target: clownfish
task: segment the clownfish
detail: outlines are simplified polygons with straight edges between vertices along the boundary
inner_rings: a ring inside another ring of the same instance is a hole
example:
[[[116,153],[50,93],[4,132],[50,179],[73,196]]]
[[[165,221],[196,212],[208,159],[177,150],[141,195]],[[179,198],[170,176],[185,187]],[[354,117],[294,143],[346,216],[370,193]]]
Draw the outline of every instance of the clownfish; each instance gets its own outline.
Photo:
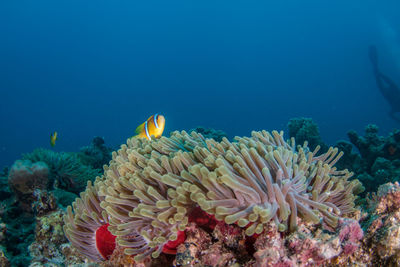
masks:
[[[55,131],[54,133],[50,135],[50,144],[53,148],[54,147],[57,139],[57,132]]]
[[[137,127],[135,131],[137,135],[136,137],[142,138],[146,138],[151,141],[151,136],[153,136],[157,138],[161,137],[164,130],[165,124],[165,119],[163,115],[156,114],[154,115],[153,115],[143,123]]]

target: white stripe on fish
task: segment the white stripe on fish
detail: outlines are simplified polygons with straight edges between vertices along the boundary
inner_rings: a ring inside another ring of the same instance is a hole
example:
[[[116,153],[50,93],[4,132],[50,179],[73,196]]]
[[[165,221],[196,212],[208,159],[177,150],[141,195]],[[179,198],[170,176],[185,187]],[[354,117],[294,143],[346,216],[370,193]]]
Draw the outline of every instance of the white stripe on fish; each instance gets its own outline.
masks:
[[[155,114],[154,117],[154,123],[157,129],[159,129],[159,127],[157,121],[158,114]]]
[[[149,135],[148,128],[148,123],[146,120],[145,125],[145,130],[146,136],[147,136],[149,140],[151,140],[151,136]]]

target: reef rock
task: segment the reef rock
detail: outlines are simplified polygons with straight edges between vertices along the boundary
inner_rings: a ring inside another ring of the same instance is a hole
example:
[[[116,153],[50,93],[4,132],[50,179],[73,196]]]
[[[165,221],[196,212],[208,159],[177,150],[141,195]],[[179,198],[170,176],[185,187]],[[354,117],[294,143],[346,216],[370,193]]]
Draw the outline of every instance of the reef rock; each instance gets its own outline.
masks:
[[[366,234],[363,243],[362,249],[359,254],[363,262],[371,266],[400,266],[400,185],[396,182],[395,184],[389,183],[380,186],[377,193],[372,195],[372,199],[368,200],[368,217],[363,220],[362,225],[366,229]]]
[[[41,216],[37,217],[36,221],[35,240],[29,247],[30,255],[32,259],[30,266],[63,266],[61,265],[70,266],[90,266],[88,261],[77,253],[76,249],[72,248],[65,236],[62,228],[64,224],[63,219],[64,212],[60,210]]]
[[[2,248],[0,246],[0,266],[3,267],[7,267],[11,266],[11,265]]]
[[[43,162],[39,162],[33,163],[28,160],[17,160],[12,166],[9,175],[8,182],[9,180],[9,185],[17,194],[21,194],[23,195],[27,194],[31,194],[37,189],[42,189],[46,188],[47,179],[49,171],[47,165]]]
[[[338,163],[338,167],[343,167],[347,168],[355,173],[355,177],[361,181],[366,189],[367,192],[376,192],[379,185],[390,182],[395,182],[398,178],[400,174],[400,130],[393,130],[388,136],[382,136],[378,135],[378,127],[371,124],[366,127],[364,136],[360,136],[354,131],[349,131],[348,134],[350,141],[358,150],[360,154],[351,152],[351,146],[342,141],[338,146],[345,151],[345,157]],[[347,149],[343,149],[344,145]]]
[[[31,205],[35,198],[34,193],[37,190],[46,189],[48,179],[49,169],[46,163],[42,162],[37,162],[33,163],[29,160],[17,160],[12,166],[8,178],[9,186],[15,193],[20,206],[24,211],[29,212],[33,211]]]

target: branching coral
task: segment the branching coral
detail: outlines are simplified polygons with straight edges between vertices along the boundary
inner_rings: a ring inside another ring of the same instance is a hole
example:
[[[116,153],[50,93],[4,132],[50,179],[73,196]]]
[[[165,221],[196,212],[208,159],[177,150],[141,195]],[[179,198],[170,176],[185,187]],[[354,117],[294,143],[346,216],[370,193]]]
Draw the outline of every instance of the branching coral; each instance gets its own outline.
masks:
[[[319,146],[312,152],[307,148],[307,143],[296,148],[294,139],[285,143],[282,132],[253,132],[250,138],[236,137],[234,143],[225,138],[220,143],[194,132],[190,135],[184,132],[173,132],[170,138],[163,137],[158,140],[148,140],[132,138],[116,152],[113,153],[113,159],[105,169],[104,176],[95,186],[88,186],[91,197],[86,192],[74,205],[75,216],[70,210],[67,219],[70,237],[81,230],[79,225],[85,225],[85,229],[92,231],[98,227],[98,220],[90,217],[91,214],[102,214],[104,220],[109,217],[109,231],[116,236],[118,245],[124,248],[127,255],[135,255],[135,260],[140,260],[150,254],[154,257],[158,256],[167,242],[176,240],[179,232],[184,230],[189,220],[188,215],[197,207],[219,220],[223,220],[228,224],[236,224],[241,227],[247,227],[246,235],[260,234],[268,222],[274,222],[280,231],[295,230],[299,218],[316,223],[322,222],[331,227],[336,227],[339,218],[353,210],[355,195],[362,188],[358,180],[348,181],[352,174],[346,170],[338,171],[333,166],[342,155],[337,149],[330,148],[327,153],[316,156]],[[84,249],[83,253],[87,255],[88,235],[75,234],[71,241],[75,245]],[[95,204],[88,204],[88,200],[96,198]],[[94,206],[97,212],[92,212]]]

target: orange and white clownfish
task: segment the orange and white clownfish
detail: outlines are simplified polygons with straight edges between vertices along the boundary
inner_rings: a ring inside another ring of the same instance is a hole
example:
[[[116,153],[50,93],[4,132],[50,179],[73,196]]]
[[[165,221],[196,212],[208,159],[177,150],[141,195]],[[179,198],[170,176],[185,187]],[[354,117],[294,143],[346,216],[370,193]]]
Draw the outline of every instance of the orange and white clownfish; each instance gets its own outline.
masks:
[[[142,138],[146,138],[151,141],[151,136],[153,136],[157,138],[161,137],[164,130],[165,124],[165,119],[163,115],[156,114],[154,115],[153,115],[143,123],[137,127],[135,131],[137,135],[136,137]]]

